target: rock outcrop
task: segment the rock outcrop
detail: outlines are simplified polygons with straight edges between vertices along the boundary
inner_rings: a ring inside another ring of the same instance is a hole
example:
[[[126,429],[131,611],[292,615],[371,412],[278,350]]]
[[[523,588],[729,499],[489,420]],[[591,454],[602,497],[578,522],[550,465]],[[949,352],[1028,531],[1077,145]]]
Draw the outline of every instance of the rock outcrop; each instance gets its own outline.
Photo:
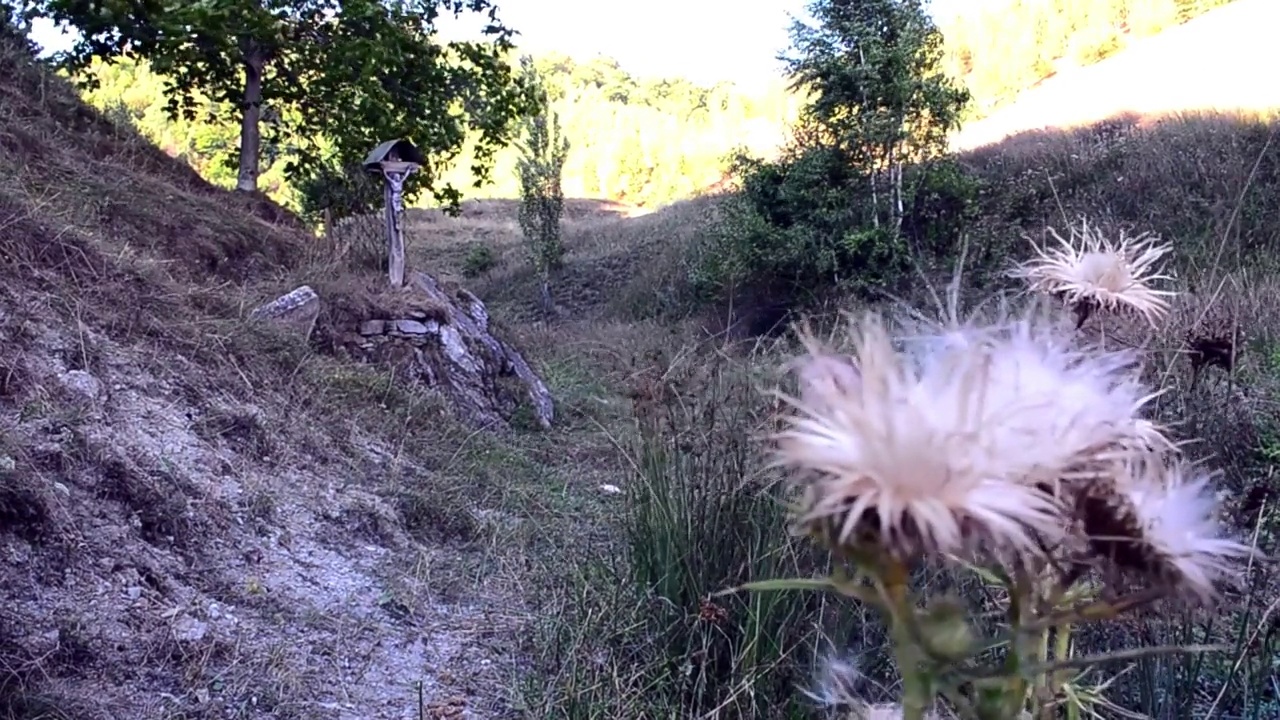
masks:
[[[309,308],[317,306],[321,329],[316,340],[327,350],[344,353],[361,362],[396,367],[398,377],[434,388],[462,420],[475,427],[500,428],[517,421],[548,429],[554,419],[554,402],[547,387],[516,348],[494,335],[487,309],[481,300],[464,288],[448,287],[424,272],[410,272],[404,289],[368,288],[366,292],[353,292],[348,288],[321,299],[306,285],[253,312],[253,317],[274,319],[291,325],[306,324],[314,317]]]
[[[417,301],[403,316],[371,318],[360,323],[355,350],[366,361],[390,363],[409,369],[410,377],[438,390],[467,422],[480,426],[502,425],[510,421],[524,406],[532,419],[541,428],[549,428],[554,418],[554,403],[547,388],[519,351],[491,333],[489,314],[483,302],[467,290],[460,288],[449,291],[427,273],[411,272],[406,288],[412,302]]]

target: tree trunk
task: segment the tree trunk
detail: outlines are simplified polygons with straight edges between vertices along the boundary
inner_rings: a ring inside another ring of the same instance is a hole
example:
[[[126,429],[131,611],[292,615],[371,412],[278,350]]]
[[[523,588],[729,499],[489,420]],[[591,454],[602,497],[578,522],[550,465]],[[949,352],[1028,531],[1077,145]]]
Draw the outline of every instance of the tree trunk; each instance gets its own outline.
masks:
[[[869,177],[872,206],[872,220],[873,226],[877,231],[880,227],[878,186],[877,179],[878,169],[875,164],[874,156],[871,160]],[[863,47],[858,44],[859,69],[866,68],[866,59]],[[869,105],[867,88],[865,82],[860,84],[864,108]]]
[[[550,279],[548,274],[544,273],[540,283],[540,298],[542,311],[545,319],[550,319],[553,313],[554,305],[550,289]]]
[[[261,52],[252,49],[245,53],[244,64],[245,81],[240,141],[239,170],[237,182],[237,190],[247,192],[256,191],[258,186],[260,148],[261,144],[260,123],[262,96],[262,83],[265,59]]]

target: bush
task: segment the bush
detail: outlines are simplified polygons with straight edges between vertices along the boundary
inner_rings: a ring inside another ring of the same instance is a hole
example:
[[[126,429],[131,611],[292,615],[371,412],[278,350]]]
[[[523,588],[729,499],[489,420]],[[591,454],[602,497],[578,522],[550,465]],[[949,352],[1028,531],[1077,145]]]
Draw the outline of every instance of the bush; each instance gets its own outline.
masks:
[[[497,265],[497,259],[490,246],[483,244],[474,244],[464,259],[462,271],[464,276],[468,278],[476,278],[489,272]]]
[[[775,292],[781,290],[802,303],[829,289],[872,296],[901,283],[913,265],[929,257],[926,250],[948,256],[970,215],[976,191],[954,164],[945,160],[947,132],[956,127],[970,96],[940,72],[942,39],[921,0],[866,0],[857,4],[834,0],[813,0],[806,9],[815,22],[794,22],[792,29],[793,56],[786,59],[793,85],[808,96],[793,145],[780,161],[769,162],[739,157],[731,167],[744,189],[728,210],[722,231],[702,250],[694,264],[693,284],[705,293],[720,293],[743,284]]]
[[[315,223],[323,218],[327,209],[330,222],[349,217],[373,213],[383,206],[383,186],[380,179],[371,176],[358,166],[346,167],[330,164],[321,167],[311,175],[299,182],[297,188],[301,215]]]
[[[852,292],[869,298],[886,291],[897,291],[914,276],[913,267],[954,258],[964,231],[974,217],[979,184],[956,163],[946,160],[905,168],[903,178],[903,211],[899,228],[872,221],[877,209],[862,180],[839,150],[817,147],[798,151],[774,163],[739,156],[732,169],[742,180],[742,193],[726,202],[720,225],[695,252],[690,281],[702,297],[718,296],[736,287],[778,290],[800,302],[815,300],[825,291]]]

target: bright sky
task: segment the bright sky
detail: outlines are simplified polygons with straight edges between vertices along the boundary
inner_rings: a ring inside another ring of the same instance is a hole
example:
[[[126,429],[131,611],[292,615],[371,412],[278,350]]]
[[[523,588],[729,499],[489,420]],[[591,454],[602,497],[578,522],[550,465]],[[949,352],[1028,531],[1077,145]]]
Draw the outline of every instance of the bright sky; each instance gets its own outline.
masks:
[[[503,21],[521,32],[518,43],[532,52],[553,50],[584,59],[600,54],[615,58],[623,68],[636,75],[655,77],[683,77],[705,85],[725,80],[756,87],[779,75],[782,67],[775,58],[788,46],[791,15],[802,15],[808,0],[651,0],[646,2],[612,3],[599,0],[497,0]],[[963,4],[972,5],[990,0],[931,0],[936,12],[948,14]]]
[[[613,3],[596,0],[500,0],[501,16],[507,24],[521,32],[520,44],[532,51],[555,50],[579,58],[603,54],[614,58],[628,71],[641,76],[684,77],[707,85],[723,79],[753,85],[779,74],[781,68],[774,58],[788,45],[789,12],[799,12],[805,4],[802,0],[765,0],[753,3],[736,0],[648,0],[644,2]]]
[[[519,45],[531,52],[554,50],[582,59],[601,54],[615,58],[625,70],[640,76],[684,77],[706,85],[725,80],[756,88],[781,72],[775,57],[788,45],[789,14],[802,12],[806,0],[651,0],[629,3],[608,3],[597,0],[498,0],[502,21],[520,31]],[[48,22],[37,22],[32,39],[50,51],[65,46],[66,38]],[[933,0],[939,11],[948,12],[967,0]]]

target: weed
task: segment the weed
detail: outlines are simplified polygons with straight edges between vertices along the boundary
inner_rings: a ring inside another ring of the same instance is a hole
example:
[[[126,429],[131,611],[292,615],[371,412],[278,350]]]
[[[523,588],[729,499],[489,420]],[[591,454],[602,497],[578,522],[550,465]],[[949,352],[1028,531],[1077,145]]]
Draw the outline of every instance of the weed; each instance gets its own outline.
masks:
[[[754,397],[754,381],[749,364],[703,357],[673,367],[657,368],[639,378],[633,393],[639,424],[633,437],[634,476],[622,486],[625,503],[622,525],[626,562],[621,565],[586,564],[578,567],[578,580],[596,588],[612,588],[607,594],[545,629],[557,643],[542,660],[559,684],[528,701],[568,717],[599,717],[611,712],[690,716],[716,711],[747,717],[779,717],[800,707],[795,690],[827,630],[843,638],[843,628],[814,622],[832,609],[822,600],[788,595],[718,596],[721,591],[763,574],[807,572],[816,567],[813,555],[787,537],[784,502],[760,467],[754,438],[766,422],[768,406]]]
[[[470,278],[475,278],[487,274],[496,267],[498,261],[493,251],[487,244],[475,244],[467,253],[461,269],[463,276]]]

